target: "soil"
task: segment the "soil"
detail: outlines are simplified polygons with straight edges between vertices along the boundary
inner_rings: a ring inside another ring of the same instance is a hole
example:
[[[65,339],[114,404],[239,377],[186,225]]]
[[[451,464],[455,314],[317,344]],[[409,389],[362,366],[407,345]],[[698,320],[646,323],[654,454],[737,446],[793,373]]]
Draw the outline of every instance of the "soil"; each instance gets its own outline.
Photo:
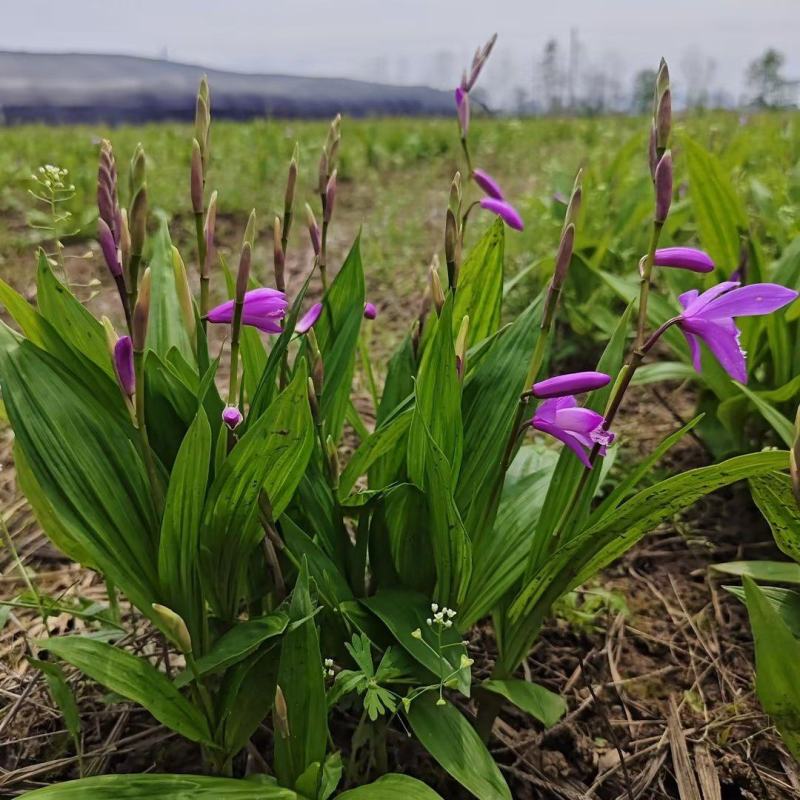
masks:
[[[770,535],[751,504],[746,487],[736,486],[705,499],[661,527],[600,576],[595,586],[625,602],[611,602],[582,626],[557,616],[549,622],[519,673],[564,695],[570,708],[565,718],[548,731],[510,705],[504,708],[495,726],[491,748],[517,800],[556,798],[654,798],[721,800],[798,797],[800,774],[753,695],[752,642],[745,609],[709,575],[709,564],[743,558],[767,558],[775,555]],[[12,797],[27,789],[77,776],[78,764],[63,722],[38,671],[28,664],[29,642],[47,636],[36,610],[14,609],[0,630],[0,796]],[[82,715],[83,774],[136,771],[199,771],[199,752],[136,707],[107,702],[100,687],[67,670]],[[18,490],[11,453],[13,434],[6,428],[0,432],[0,503],[3,517],[28,576],[49,597],[81,596],[105,603],[105,588],[95,574],[66,560],[48,543]],[[623,409],[619,431],[626,458],[637,459],[692,414],[693,398],[685,386],[633,390]],[[414,774],[432,785],[447,800],[469,797],[408,735],[397,718],[386,731],[390,769]],[[660,464],[670,475],[708,462],[702,442],[687,436]],[[495,650],[489,626],[472,631],[469,647],[476,679],[489,674]],[[9,548],[0,550],[0,597],[8,598],[25,591],[25,583]],[[270,733],[264,728],[239,766],[242,770],[260,770]],[[347,745],[358,718],[345,712],[333,719],[333,735],[348,758]],[[67,614],[48,618],[49,635],[81,630],[82,622]],[[297,287],[304,274],[303,257],[290,260],[290,288]],[[155,645],[141,624],[136,643],[148,653]],[[105,302],[112,311],[113,294],[108,290],[90,302],[95,312]],[[705,789],[703,794],[688,794],[692,779]],[[30,280],[22,275],[20,288],[31,295]],[[379,308],[397,305],[379,297]],[[86,283],[96,271],[87,265]],[[395,331],[408,320],[393,320]],[[679,756],[688,751],[688,769]]]

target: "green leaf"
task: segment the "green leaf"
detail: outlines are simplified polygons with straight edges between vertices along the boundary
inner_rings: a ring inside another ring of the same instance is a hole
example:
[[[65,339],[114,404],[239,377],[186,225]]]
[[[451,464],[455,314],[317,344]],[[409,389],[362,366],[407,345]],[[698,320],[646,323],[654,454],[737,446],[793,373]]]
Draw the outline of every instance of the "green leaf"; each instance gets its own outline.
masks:
[[[551,727],[557,723],[566,712],[567,704],[561,696],[539,685],[528,681],[516,679],[501,680],[491,679],[479,684],[482,688],[500,695],[544,724],[545,727]]]
[[[114,378],[113,366],[103,327],[77,299],[68,287],[61,283],[54,275],[44,251],[40,250],[38,258],[37,287],[37,303],[42,316],[51,324],[66,341],[106,373],[109,377]]]
[[[348,406],[365,298],[365,288],[359,236],[354,243],[344,263],[323,298],[323,311],[314,329],[323,358],[325,379],[320,405],[321,414],[325,420],[328,433],[338,442]]]
[[[194,671],[201,676],[219,672],[247,658],[269,640],[282,634],[286,630],[289,620],[288,616],[282,611],[276,611],[271,614],[261,617],[257,617],[237,623],[219,638],[205,655],[196,659]],[[186,669],[173,681],[177,687],[182,688],[193,680],[194,672]]]
[[[170,477],[162,520],[158,557],[158,571],[162,594],[168,606],[182,617],[188,626],[196,652],[201,653],[206,649],[203,640],[205,612],[198,571],[199,548],[198,544],[203,505],[209,474],[211,450],[211,429],[204,412],[201,408],[184,439],[176,458]]]
[[[525,585],[510,607],[509,617],[515,628],[513,639],[506,642],[503,663],[508,668],[515,668],[527,652],[553,602],[571,589],[582,584],[633,546],[643,535],[710,492],[737,481],[786,467],[788,456],[787,452],[769,451],[736,457],[712,466],[698,468],[667,479],[639,492],[609,515],[561,546],[539,569]]]
[[[435,597],[442,604],[459,607],[466,594],[472,569],[472,547],[457,508],[452,492],[452,473],[448,460],[431,435],[415,408],[412,432],[416,425],[424,437],[419,454],[424,472],[419,485],[424,495],[428,516],[427,532],[431,542],[436,571]],[[409,439],[409,453],[413,445]]]
[[[751,561],[739,561],[718,563],[711,565],[711,569],[715,572],[738,577],[746,576],[758,582],[795,584],[800,586],[800,564],[793,562],[782,562],[766,560],[753,560]]]
[[[61,361],[25,340],[18,342],[4,326],[0,330],[0,376],[6,408],[15,434],[15,450],[24,460],[24,476],[35,511],[53,533],[54,542],[77,545],[68,552],[107,574],[145,615],[151,614],[150,605],[158,599],[156,556],[158,526],[145,469],[133,440],[138,438],[126,412],[103,406],[94,392],[65,368]]]
[[[463,459],[455,494],[457,505],[470,537],[477,543],[481,536],[488,536],[491,532],[495,508],[491,508],[493,498],[496,494],[495,503],[499,501],[500,468],[510,435],[520,394],[523,390],[529,362],[539,334],[539,321],[541,313],[541,297],[535,301],[498,337],[486,354],[472,370],[468,370],[464,383],[462,399],[462,412],[464,435]]]
[[[344,500],[350,493],[358,478],[369,470],[372,465],[380,458],[393,450],[406,434],[410,426],[414,410],[409,409],[394,417],[383,426],[378,428],[363,442],[352,456],[340,477],[338,495],[340,501]]]
[[[792,558],[800,565],[800,513],[792,489],[790,477],[783,473],[774,472],[754,477],[749,481],[754,500],[769,524],[777,545],[782,552]]]
[[[497,765],[471,723],[449,702],[441,706],[436,705],[434,693],[429,693],[413,701],[407,715],[414,734],[433,757],[446,771],[479,800],[511,800],[512,795]]]
[[[80,716],[74,695],[67,681],[63,670],[59,664],[42,660],[30,658],[29,663],[41,671],[44,675],[52,698],[61,712],[67,729],[76,747],[80,748]]]
[[[493,334],[499,328],[503,290],[504,236],[504,223],[497,218],[467,255],[460,267],[453,319],[456,330],[465,315],[469,316],[468,346],[471,346]]]
[[[46,649],[79,669],[91,678],[112,691],[146,708],[158,721],[188,739],[208,745],[213,745],[207,721],[202,712],[181,695],[165,675],[157,670],[147,661],[103,642],[81,636],[53,637],[45,641],[39,642],[39,646]]]
[[[787,625],[795,638],[800,638],[800,592],[782,587],[760,585],[759,587],[765,597]],[[745,602],[745,590],[742,586],[724,585],[724,589],[741,601]],[[757,581],[757,576],[747,575]]]
[[[426,623],[426,619],[431,616],[430,600],[423,595],[404,590],[382,589],[372,596],[361,600],[362,604],[375,614],[389,629],[398,643],[419,663],[426,668],[437,678],[448,675],[457,669],[458,689],[465,697],[470,695],[471,674],[468,668],[461,668],[460,663],[461,656],[466,654],[465,647],[456,645],[462,641],[458,629],[459,620],[456,616],[453,627],[442,630],[442,643],[449,646],[438,656],[436,652],[437,638],[433,628]],[[411,634],[418,629],[424,639],[417,638]]]
[[[314,608],[309,591],[308,566],[303,562],[293,593],[289,613],[293,620],[306,619],[302,624],[285,634],[282,646],[278,680],[286,702],[288,734],[281,732],[278,723],[274,727],[274,762],[276,774],[281,785],[294,787],[297,780],[313,762],[322,762],[325,757],[328,733],[327,722],[327,707],[318,633],[313,615]]]
[[[667,361],[658,361],[651,364],[646,364],[638,368],[631,382],[632,385],[646,385],[668,381],[681,381],[688,380],[702,382],[703,375],[695,370],[691,364],[685,362]]]
[[[778,434],[783,442],[788,447],[792,447],[794,440],[794,427],[791,421],[782,414],[768,402],[758,395],[759,394],[749,389],[744,385],[733,380],[734,385],[754,404],[759,412]]]
[[[785,744],[795,758],[800,758],[800,684],[797,679],[800,660],[800,642],[795,638],[780,616],[773,608],[757,585],[750,578],[744,577],[745,597],[754,637],[756,658],[756,692],[765,711],[772,717]]]
[[[739,232],[747,229],[747,217],[742,205],[718,160],[690,137],[683,135],[681,141],[685,151],[689,182],[689,191],[701,244],[720,268],[731,269],[739,262],[740,248]]]
[[[190,799],[225,800],[302,800],[296,793],[267,782],[205,776],[156,774],[116,774],[98,776],[47,786],[21,795],[27,800],[121,800],[186,800]]]
[[[195,358],[189,336],[184,324],[175,281],[175,271],[173,267],[173,259],[176,255],[171,242],[166,214],[158,213],[158,232],[151,238],[152,250],[149,265],[151,276],[151,302],[147,330],[147,347],[155,351],[162,361],[166,361],[170,350],[176,348],[189,363],[195,363]]]
[[[413,379],[416,371],[416,366],[411,336],[407,335],[389,361],[383,391],[377,413],[376,426],[381,427],[406,398],[413,393],[414,387]]]
[[[408,475],[418,485],[422,485],[425,469],[426,439],[425,428],[450,466],[451,479],[457,478],[462,458],[463,436],[461,417],[461,385],[456,371],[455,352],[453,333],[453,296],[450,292],[438,318],[433,314],[429,321],[435,328],[431,340],[425,350],[418,372],[415,395],[415,410],[408,439]]]
[[[251,553],[263,535],[258,518],[258,498],[262,488],[266,493],[275,519],[282,514],[304,474],[312,450],[314,433],[307,395],[305,366],[303,361],[289,386],[278,396],[265,413],[244,434],[223,464],[209,490],[200,537],[202,577],[203,585],[214,608],[226,619],[235,619],[243,589],[243,579]]]
[[[409,776],[389,773],[383,776],[372,783],[355,788],[338,795],[336,800],[442,800],[441,796],[422,782]]]

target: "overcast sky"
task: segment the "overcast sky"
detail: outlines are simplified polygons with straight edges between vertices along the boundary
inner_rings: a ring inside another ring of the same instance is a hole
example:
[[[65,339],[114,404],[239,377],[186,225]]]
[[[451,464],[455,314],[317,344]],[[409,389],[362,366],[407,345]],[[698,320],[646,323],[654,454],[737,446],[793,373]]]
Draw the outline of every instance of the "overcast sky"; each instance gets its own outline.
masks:
[[[743,88],[743,73],[749,61],[772,45],[787,55],[786,75],[800,79],[800,0],[471,0],[164,0],[73,0],[4,2],[0,38],[0,49],[109,52],[154,56],[236,70],[335,75],[407,83],[456,84],[462,66],[476,46],[495,30],[500,34],[497,48],[484,79],[486,88],[499,94],[504,84],[526,86],[548,38],[557,38],[566,54],[571,28],[576,31],[581,69],[597,64],[618,74],[626,89],[635,70],[656,65],[662,54],[670,61],[675,89],[702,74],[711,87],[738,96]]]

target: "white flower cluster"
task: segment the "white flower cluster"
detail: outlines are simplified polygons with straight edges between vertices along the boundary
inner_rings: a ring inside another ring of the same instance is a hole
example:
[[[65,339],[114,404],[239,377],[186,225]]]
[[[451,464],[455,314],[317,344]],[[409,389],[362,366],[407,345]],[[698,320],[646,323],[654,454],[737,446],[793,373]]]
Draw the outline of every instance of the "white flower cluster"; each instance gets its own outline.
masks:
[[[433,612],[433,616],[426,619],[427,626],[431,627],[435,624],[445,628],[450,628],[453,624],[453,619],[457,613],[456,611],[445,606],[440,610],[437,603],[431,603],[431,611]]]
[[[31,175],[32,179],[48,189],[73,191],[75,188],[74,184],[65,185],[65,180],[69,173],[67,169],[50,164],[47,164],[38,168],[37,174]]]
[[[334,663],[333,659],[327,657],[324,661],[323,671],[323,675],[331,678],[335,676]]]

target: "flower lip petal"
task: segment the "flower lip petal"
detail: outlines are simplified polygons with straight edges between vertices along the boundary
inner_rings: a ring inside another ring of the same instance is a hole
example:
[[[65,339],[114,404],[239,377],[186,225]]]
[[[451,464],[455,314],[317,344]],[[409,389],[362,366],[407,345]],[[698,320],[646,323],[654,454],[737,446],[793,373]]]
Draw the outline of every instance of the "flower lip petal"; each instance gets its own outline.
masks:
[[[714,262],[708,254],[701,250],[688,247],[669,247],[659,249],[655,251],[654,265],[661,267],[679,268],[701,273],[707,273],[713,271],[715,267]]]
[[[476,183],[484,192],[487,196],[500,200],[504,200],[504,195],[499,185],[491,175],[480,169],[474,169],[472,174]]]
[[[693,316],[707,320],[768,314],[773,312],[790,303],[798,297],[798,292],[778,284],[766,283],[759,283],[735,288],[710,302],[698,311],[694,312]]]
[[[586,452],[578,439],[569,432],[564,430],[556,425],[541,419],[534,418],[533,427],[561,441],[567,446],[572,449],[586,468],[591,469],[592,467]]]
[[[524,225],[523,220],[517,211],[511,204],[506,201],[491,197],[484,197],[480,202],[480,206],[484,209],[492,212],[501,217],[508,226],[516,230],[524,230]]]
[[[316,303],[309,308],[309,309],[298,321],[295,327],[295,333],[304,334],[314,326],[320,315],[323,307],[322,303]]]
[[[610,376],[604,373],[593,371],[586,371],[566,374],[549,378],[534,384],[532,390],[535,397],[542,398],[558,397],[591,391],[606,386],[610,381]]]
[[[741,332],[731,318],[716,320],[694,318],[686,323],[684,333],[687,337],[692,336],[698,338],[703,341],[728,374],[734,379],[742,383],[747,383],[746,355],[739,342]],[[699,369],[700,358],[698,346],[696,352],[693,346],[693,360],[695,368]]]

